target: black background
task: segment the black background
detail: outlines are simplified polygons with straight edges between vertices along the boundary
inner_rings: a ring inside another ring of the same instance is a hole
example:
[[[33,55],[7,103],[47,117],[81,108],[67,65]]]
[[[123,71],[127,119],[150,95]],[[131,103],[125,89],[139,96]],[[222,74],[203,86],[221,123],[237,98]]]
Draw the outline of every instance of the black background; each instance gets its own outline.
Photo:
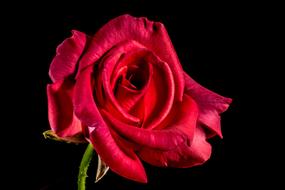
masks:
[[[11,52],[19,52],[11,58],[17,60],[17,65],[11,64],[13,74],[21,79],[8,85],[9,91],[17,97],[6,111],[14,116],[9,122],[18,127],[12,130],[13,138],[17,148],[7,147],[15,156],[11,156],[16,170],[10,174],[13,181],[10,185],[18,185],[24,188],[45,190],[52,189],[76,189],[76,179],[79,165],[86,145],[71,145],[43,139],[42,132],[49,129],[47,110],[46,85],[51,82],[48,76],[49,65],[55,53],[56,48],[63,40],[71,35],[71,30],[76,29],[91,35],[95,33],[100,27],[114,17],[127,13],[136,16],[145,16],[151,20],[163,22],[166,27],[185,71],[204,86],[224,96],[233,98],[233,102],[228,111],[222,114],[222,128],[224,139],[215,138],[210,139],[213,149],[211,159],[203,165],[187,169],[167,169],[157,168],[144,163],[149,180],[148,184],[141,184],[127,180],[109,171],[105,177],[98,183],[94,184],[96,169],[96,158],[90,167],[87,189],[160,189],[173,188],[200,189],[212,188],[231,189],[236,187],[245,188],[250,184],[254,187],[263,183],[263,176],[267,175],[270,164],[260,162],[265,158],[256,155],[262,151],[264,157],[272,151],[269,147],[264,151],[266,141],[258,141],[254,138],[266,139],[266,136],[259,136],[256,131],[263,131],[266,120],[261,120],[262,126],[253,118],[262,118],[263,114],[257,114],[255,110],[263,110],[260,102],[264,101],[263,97],[256,95],[256,91],[265,83],[262,76],[263,65],[259,60],[266,56],[259,53],[260,46],[266,48],[265,39],[261,39],[260,27],[266,17],[255,10],[257,6],[233,4],[209,4],[205,5],[181,4],[175,1],[169,3],[165,2],[156,4],[142,0],[136,1],[109,1],[93,4],[81,3],[61,6],[57,4],[42,5],[36,8],[24,9],[23,13],[17,15],[14,23],[16,44],[12,44]]]

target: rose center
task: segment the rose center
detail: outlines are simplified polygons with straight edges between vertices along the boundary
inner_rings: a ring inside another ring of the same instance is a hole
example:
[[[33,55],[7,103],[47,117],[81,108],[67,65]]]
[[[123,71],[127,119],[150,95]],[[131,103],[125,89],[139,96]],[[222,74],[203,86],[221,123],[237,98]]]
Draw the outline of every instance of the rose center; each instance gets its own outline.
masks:
[[[138,65],[129,66],[126,74],[126,78],[130,83],[131,84],[139,90],[143,88],[145,85],[147,81],[148,76],[147,67],[146,69],[146,64],[142,64]]]
[[[148,64],[143,60],[142,60],[138,62],[124,67],[120,72],[121,72],[119,76],[116,81],[116,84],[114,89],[114,93],[115,95],[117,91],[120,86],[133,90],[141,90],[146,85],[149,78],[149,71]]]

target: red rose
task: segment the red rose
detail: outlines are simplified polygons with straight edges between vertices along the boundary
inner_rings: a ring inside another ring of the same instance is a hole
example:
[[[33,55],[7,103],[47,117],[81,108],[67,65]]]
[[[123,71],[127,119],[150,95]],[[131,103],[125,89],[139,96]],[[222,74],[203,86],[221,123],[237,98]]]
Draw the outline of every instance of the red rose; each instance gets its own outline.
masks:
[[[51,63],[49,73],[53,83],[47,86],[49,122],[53,131],[60,137],[70,137],[83,133],[87,141],[91,142],[103,161],[115,172],[124,177],[141,182],[147,182],[146,174],[140,159],[156,166],[186,168],[204,163],[211,155],[211,145],[207,142],[208,138],[218,135],[222,137],[219,114],[225,111],[231,102],[231,98],[225,98],[203,87],[197,83],[184,72],[165,28],[162,23],[149,21],[145,18],[137,18],[127,15],[123,15],[112,20],[100,29],[95,35],[90,37],[83,33],[73,30],[73,35],[58,46],[56,55]]]

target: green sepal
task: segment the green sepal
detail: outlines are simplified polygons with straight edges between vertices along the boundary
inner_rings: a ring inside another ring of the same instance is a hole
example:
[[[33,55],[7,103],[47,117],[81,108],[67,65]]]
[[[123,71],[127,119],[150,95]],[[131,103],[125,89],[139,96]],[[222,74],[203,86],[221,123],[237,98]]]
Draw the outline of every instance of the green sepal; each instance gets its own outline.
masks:
[[[98,160],[97,171],[96,176],[95,183],[99,182],[106,174],[109,169],[109,168],[106,164],[106,163],[102,161],[99,155],[98,156]]]
[[[46,130],[48,131],[43,132],[43,135],[45,139],[49,139],[61,142],[70,143],[80,144],[83,143],[87,143],[87,142],[84,137],[83,134],[77,134],[73,136],[67,137],[60,137],[57,135],[51,130]]]

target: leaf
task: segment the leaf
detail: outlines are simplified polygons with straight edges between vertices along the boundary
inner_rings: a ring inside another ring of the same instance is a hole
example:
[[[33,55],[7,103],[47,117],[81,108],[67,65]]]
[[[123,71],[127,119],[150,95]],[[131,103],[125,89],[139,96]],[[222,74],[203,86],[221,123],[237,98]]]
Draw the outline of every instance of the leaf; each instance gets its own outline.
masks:
[[[99,182],[106,174],[109,169],[109,168],[106,164],[106,163],[102,161],[99,155],[98,156],[98,163],[96,176],[95,183]]]
[[[61,142],[72,143],[78,144],[82,143],[86,143],[87,142],[84,137],[83,134],[80,133],[70,137],[63,137],[65,138],[57,136],[52,130],[48,130],[44,132],[43,131],[43,135],[45,139],[49,139]]]

